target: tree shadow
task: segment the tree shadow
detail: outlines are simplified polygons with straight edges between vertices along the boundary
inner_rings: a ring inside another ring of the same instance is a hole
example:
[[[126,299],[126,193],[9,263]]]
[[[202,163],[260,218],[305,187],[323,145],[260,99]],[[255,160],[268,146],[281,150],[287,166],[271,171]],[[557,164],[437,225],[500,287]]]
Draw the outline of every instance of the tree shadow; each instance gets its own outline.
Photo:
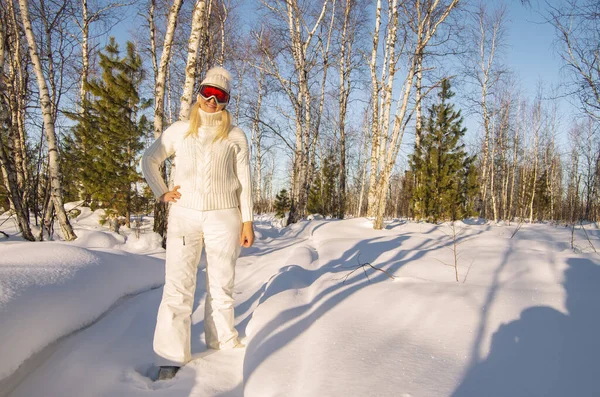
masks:
[[[453,393],[453,397],[487,396],[492,397],[531,397],[598,396],[600,392],[600,367],[597,362],[597,358],[600,354],[600,317],[600,266],[588,259],[582,258],[570,258],[567,262],[569,266],[564,273],[564,287],[567,293],[566,302],[568,314],[562,313],[551,307],[545,306],[530,307],[522,311],[520,318],[500,327],[493,336],[489,355],[486,359],[474,362],[468,370],[462,382]]]
[[[309,269],[304,266],[292,264],[283,269],[262,288],[262,295],[255,294],[254,298],[262,302],[282,291],[312,286],[317,280],[327,277],[338,281],[321,290],[312,291],[308,290],[305,296],[306,300],[304,304],[282,311],[260,328],[252,337],[247,347],[244,365],[244,377],[245,383],[251,378],[255,370],[270,356],[284,347],[299,336],[316,321],[345,299],[368,285],[389,280],[387,275],[370,268],[355,272],[342,283],[342,278],[354,269],[359,253],[361,263],[368,262],[393,274],[406,264],[421,258],[429,251],[438,250],[453,243],[450,239],[441,244],[439,239],[427,239],[417,246],[398,251],[395,256],[385,261],[377,262],[378,257],[385,252],[402,246],[411,236],[405,235],[392,238],[385,236],[362,240],[344,252],[338,257],[330,260],[314,269]],[[473,238],[472,234],[458,239]]]

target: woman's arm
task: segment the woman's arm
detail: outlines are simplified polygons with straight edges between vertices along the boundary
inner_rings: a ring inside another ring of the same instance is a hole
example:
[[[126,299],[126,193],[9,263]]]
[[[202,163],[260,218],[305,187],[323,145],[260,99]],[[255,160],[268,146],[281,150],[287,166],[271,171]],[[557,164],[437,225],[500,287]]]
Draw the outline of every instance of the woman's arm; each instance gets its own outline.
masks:
[[[182,127],[181,123],[175,123],[165,130],[159,137],[144,153],[140,162],[142,172],[149,186],[157,199],[161,198],[165,193],[170,192],[162,177],[159,170],[160,165],[175,152],[174,143],[177,134]]]
[[[253,204],[251,184],[250,164],[249,159],[249,149],[247,139],[243,131],[236,127],[231,131],[230,136],[234,143],[238,145],[239,149],[236,156],[236,165],[235,169],[241,185],[239,196],[240,209],[243,223],[249,222],[253,222]]]
[[[247,139],[243,131],[239,128],[235,128],[230,132],[230,137],[239,148],[236,157],[236,162],[235,167],[236,173],[241,185],[239,193],[240,210],[243,224],[240,239],[240,244],[245,247],[251,247],[254,241],[253,222],[253,205],[249,156],[249,149]]]

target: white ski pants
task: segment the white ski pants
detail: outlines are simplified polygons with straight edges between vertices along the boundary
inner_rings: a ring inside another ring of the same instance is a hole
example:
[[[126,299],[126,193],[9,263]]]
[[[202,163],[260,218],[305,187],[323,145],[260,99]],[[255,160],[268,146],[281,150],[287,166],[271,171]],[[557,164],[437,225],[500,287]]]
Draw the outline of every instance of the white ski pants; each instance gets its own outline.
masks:
[[[214,350],[234,347],[238,342],[238,334],[234,327],[233,291],[236,261],[240,252],[241,216],[238,208],[202,211],[176,206],[171,206],[168,221],[165,281],[162,299],[158,313],[153,346],[157,357],[156,364],[160,366],[172,365],[182,366],[191,360],[191,318],[196,282],[197,269],[204,243],[207,257],[205,314],[204,321],[206,345]]]

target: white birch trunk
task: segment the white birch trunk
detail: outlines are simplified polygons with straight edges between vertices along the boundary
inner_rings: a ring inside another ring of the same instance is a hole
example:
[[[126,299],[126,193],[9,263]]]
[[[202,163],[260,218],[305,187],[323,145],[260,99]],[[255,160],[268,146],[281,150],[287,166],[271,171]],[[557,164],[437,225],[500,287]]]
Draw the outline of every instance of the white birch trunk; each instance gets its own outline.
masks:
[[[13,167],[1,139],[0,140],[0,164],[3,177],[4,185],[9,195],[11,207],[14,209],[18,225],[23,237],[27,240],[31,241],[35,240],[30,228],[28,211],[23,207],[21,199],[22,195],[17,173]],[[6,56],[6,26],[0,23],[0,92],[4,93],[8,92],[4,78],[4,68]],[[9,126],[11,117],[9,109],[9,105],[4,99],[4,94],[0,98],[0,126],[8,126],[14,130],[14,126]]]
[[[495,188],[494,183],[495,185],[495,174],[496,172],[495,167],[495,163],[494,158],[495,160],[496,141],[492,138],[491,149],[491,153],[490,160],[491,158],[490,167],[490,176],[489,174],[490,182],[490,194],[492,201],[492,208],[493,212],[494,222],[498,222],[498,216],[496,196]]]
[[[167,20],[167,27],[164,42],[154,89],[155,95],[154,124],[154,137],[158,138],[161,134],[163,130],[164,118],[164,109],[165,87],[168,66],[171,56],[171,52],[178,15],[182,5],[183,0],[174,0],[173,4],[170,8]]]
[[[82,22],[83,22],[81,30],[82,32],[82,40],[81,44],[82,56],[82,64],[80,84],[80,114],[82,111],[82,105],[87,94],[87,90],[85,86],[87,82],[89,73],[89,26],[90,22],[88,12],[88,5],[87,0],[81,0],[82,4]]]
[[[370,69],[372,89],[371,98],[373,108],[372,123],[372,136],[370,173],[369,182],[367,216],[371,217],[375,217],[376,186],[379,170],[379,150],[381,133],[380,122],[380,104],[379,100],[380,92],[380,86],[377,74],[377,57],[379,42],[379,38],[381,26],[381,14],[382,0],[377,0],[376,8],[375,23],[373,34],[373,43],[371,51],[371,59],[369,65]]]
[[[188,120],[192,101],[192,97],[195,85],[198,56],[198,52],[202,31],[205,30],[204,15],[206,5],[204,0],[198,0],[195,5],[192,21],[191,31],[188,43],[188,53],[185,72],[186,73],[183,91],[180,101],[179,120]]]
[[[291,41],[292,54],[298,78],[297,124],[296,135],[296,147],[294,163],[294,194],[293,198],[295,202],[290,213],[290,221],[295,223],[304,213],[308,196],[308,185],[310,149],[309,145],[312,131],[310,106],[311,100],[308,75],[307,52],[314,36],[325,15],[329,0],[325,0],[319,16],[312,28],[307,34],[306,38],[302,39],[302,23],[303,17],[296,0],[288,0],[286,5],[288,25]]]
[[[156,0],[151,0],[148,15],[149,30],[150,40],[150,46],[152,63],[153,69],[153,74],[155,82],[158,80],[158,71],[157,54],[156,31],[156,27],[154,19],[156,4]]]
[[[477,64],[478,70],[474,72],[475,76],[470,76],[475,79],[481,90],[479,105],[483,121],[484,135],[482,153],[482,160],[480,186],[480,192],[482,199],[482,216],[486,218],[488,203],[488,189],[491,188],[490,181],[490,162],[494,161],[490,157],[490,140],[493,139],[490,124],[493,115],[488,102],[488,97],[492,92],[501,72],[495,70],[495,61],[497,48],[499,44],[504,15],[504,9],[501,7],[491,20],[485,5],[482,2],[476,15],[478,25],[477,40],[478,57]],[[497,212],[493,215],[497,217]]]
[[[263,95],[263,88],[264,74],[262,68],[259,73],[257,84],[257,89],[258,95],[255,110],[254,118],[252,124],[252,145],[254,149],[254,154],[252,157],[255,162],[255,170],[254,174],[255,178],[255,197],[254,202],[258,204],[262,202],[262,153],[261,149],[262,141],[262,133],[259,125],[261,110]]]
[[[535,104],[533,119],[534,123],[533,149],[532,153],[533,159],[533,172],[531,188],[531,196],[529,206],[529,215],[530,223],[533,223],[534,204],[538,167],[539,138],[542,120],[541,121],[542,112],[540,100]]]
[[[60,169],[60,164],[58,158],[58,148],[55,129],[52,106],[45,76],[44,76],[41,62],[38,53],[37,45],[35,39],[30,20],[27,0],[19,0],[21,17],[29,48],[29,51],[40,93],[40,102],[42,111],[44,127],[48,145],[49,167],[49,176],[51,180],[51,195],[55,210],[60,224],[64,239],[68,241],[74,240],[77,237],[73,231],[63,205],[62,192],[60,178],[61,174]]]
[[[226,45],[226,32],[225,28],[227,19],[229,15],[229,11],[226,6],[225,2],[222,2],[223,10],[223,16],[220,20],[220,50],[219,57],[218,61],[221,66],[223,66],[225,61]]]
[[[350,13],[352,5],[351,0],[346,0],[344,11],[344,16],[341,40],[340,63],[339,76],[340,74],[340,91],[338,103],[339,107],[340,159],[340,172],[338,188],[339,199],[337,219],[344,219],[346,208],[346,139],[345,126],[348,100],[350,92],[350,70],[352,43],[349,30]]]
[[[517,121],[515,130],[515,134],[513,152],[513,157],[511,174],[511,180],[510,195],[508,206],[508,213],[509,221],[512,221],[515,186],[516,177],[518,161],[519,145],[519,134],[521,126],[520,120],[521,110],[522,103],[519,100],[517,111]],[[516,217],[516,211],[515,214]]]
[[[28,72],[23,62],[25,58],[22,53],[21,44],[22,31],[17,20],[17,14],[12,0],[7,2],[8,10],[6,21],[8,26],[4,26],[4,33],[9,47],[5,49],[5,65],[8,64],[8,78],[4,83],[6,88],[7,81],[13,88],[9,90],[1,90],[9,95],[6,111],[10,111],[10,116],[12,127],[11,135],[14,139],[7,142],[12,148],[18,186],[21,193],[21,199],[26,212],[28,213],[28,199],[32,189],[27,187],[30,176],[27,160],[25,121],[27,103],[29,95],[29,86]]]

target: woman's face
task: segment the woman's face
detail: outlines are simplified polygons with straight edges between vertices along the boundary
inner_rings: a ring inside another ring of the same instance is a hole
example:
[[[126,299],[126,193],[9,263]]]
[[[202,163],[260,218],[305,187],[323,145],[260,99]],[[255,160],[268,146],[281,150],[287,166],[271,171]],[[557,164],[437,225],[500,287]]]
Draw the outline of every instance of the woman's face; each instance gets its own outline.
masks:
[[[208,100],[203,99],[199,94],[197,99],[198,99],[200,106],[200,108],[204,111],[208,113],[214,113],[222,110],[225,106],[226,105],[218,105],[214,97],[212,97]]]

